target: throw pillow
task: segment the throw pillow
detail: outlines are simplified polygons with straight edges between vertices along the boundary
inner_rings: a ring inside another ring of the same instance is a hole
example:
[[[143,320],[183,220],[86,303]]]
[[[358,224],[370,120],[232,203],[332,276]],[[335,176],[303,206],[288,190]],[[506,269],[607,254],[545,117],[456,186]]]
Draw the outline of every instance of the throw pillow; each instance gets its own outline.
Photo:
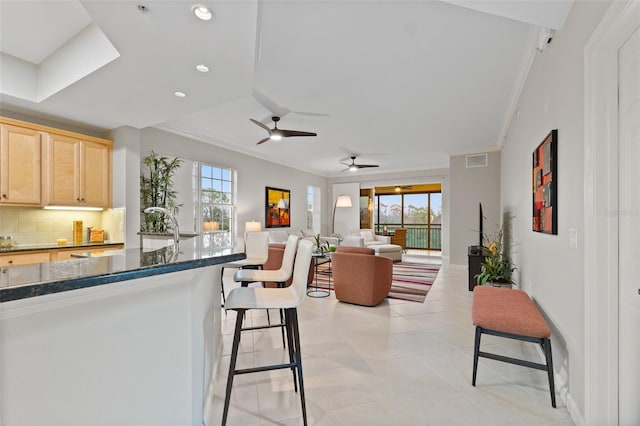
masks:
[[[375,237],[373,236],[373,232],[371,231],[365,230],[367,231],[361,231],[360,233],[362,238],[363,236],[364,240],[364,243],[374,242],[375,241]]]
[[[300,232],[303,238],[304,237],[315,237],[315,235],[314,234],[307,231],[308,230],[301,229]]]

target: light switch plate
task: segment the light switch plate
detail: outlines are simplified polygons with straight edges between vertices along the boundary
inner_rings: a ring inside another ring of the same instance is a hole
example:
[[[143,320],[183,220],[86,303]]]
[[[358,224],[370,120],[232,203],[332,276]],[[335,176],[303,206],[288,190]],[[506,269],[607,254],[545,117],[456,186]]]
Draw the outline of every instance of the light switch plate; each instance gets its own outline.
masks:
[[[570,229],[569,230],[569,235],[570,239],[569,244],[569,248],[573,249],[577,249],[578,247],[578,234],[577,229],[572,228]]]

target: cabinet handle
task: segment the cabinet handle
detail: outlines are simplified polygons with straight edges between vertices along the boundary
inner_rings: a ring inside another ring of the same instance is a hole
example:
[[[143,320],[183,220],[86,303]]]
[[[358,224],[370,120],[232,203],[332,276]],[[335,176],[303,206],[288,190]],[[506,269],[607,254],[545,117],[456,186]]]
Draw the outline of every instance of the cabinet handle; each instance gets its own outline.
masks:
[[[8,263],[9,264],[13,264],[13,260],[8,260],[7,264]]]
[[[82,197],[80,201],[82,202],[85,202],[85,199],[83,198]]]
[[[2,194],[2,198],[6,199],[7,197],[7,195],[6,194]]]

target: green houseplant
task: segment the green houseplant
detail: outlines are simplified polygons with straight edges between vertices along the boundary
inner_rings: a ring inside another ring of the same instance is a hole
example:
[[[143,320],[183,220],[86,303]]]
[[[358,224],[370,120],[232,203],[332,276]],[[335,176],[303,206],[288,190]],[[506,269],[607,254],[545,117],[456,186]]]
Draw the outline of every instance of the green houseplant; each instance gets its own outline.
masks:
[[[146,173],[141,173],[140,180],[141,214],[140,226],[142,232],[166,233],[168,231],[169,219],[166,215],[155,213],[145,214],[144,210],[149,207],[163,207],[175,215],[177,215],[180,205],[176,203],[177,194],[173,187],[173,178],[178,168],[181,166],[182,160],[178,158],[169,158],[150,151],[148,155],[143,158],[143,164],[147,169]]]
[[[505,250],[504,245],[504,231],[503,227],[499,227],[495,234],[491,236],[485,236],[487,247],[485,252],[486,256],[481,266],[480,273],[475,276],[478,285],[485,285],[489,284],[499,286],[510,287],[515,284],[513,277],[513,273],[516,269]]]

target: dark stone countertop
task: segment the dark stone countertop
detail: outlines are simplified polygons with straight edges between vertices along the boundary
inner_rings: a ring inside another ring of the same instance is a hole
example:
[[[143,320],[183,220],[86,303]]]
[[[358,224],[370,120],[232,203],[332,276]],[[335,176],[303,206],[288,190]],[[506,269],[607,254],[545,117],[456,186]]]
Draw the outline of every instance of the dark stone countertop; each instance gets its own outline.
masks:
[[[204,247],[202,238],[195,238],[179,243],[179,253],[175,255],[172,245],[153,251],[143,251],[139,249],[129,249],[106,251],[101,254],[82,252],[82,247],[78,247],[78,256],[86,257],[76,259],[28,265],[18,265],[0,268],[0,302],[5,302],[119,282],[150,276],[215,265],[245,258],[245,254],[235,252],[231,249],[219,249]]]

